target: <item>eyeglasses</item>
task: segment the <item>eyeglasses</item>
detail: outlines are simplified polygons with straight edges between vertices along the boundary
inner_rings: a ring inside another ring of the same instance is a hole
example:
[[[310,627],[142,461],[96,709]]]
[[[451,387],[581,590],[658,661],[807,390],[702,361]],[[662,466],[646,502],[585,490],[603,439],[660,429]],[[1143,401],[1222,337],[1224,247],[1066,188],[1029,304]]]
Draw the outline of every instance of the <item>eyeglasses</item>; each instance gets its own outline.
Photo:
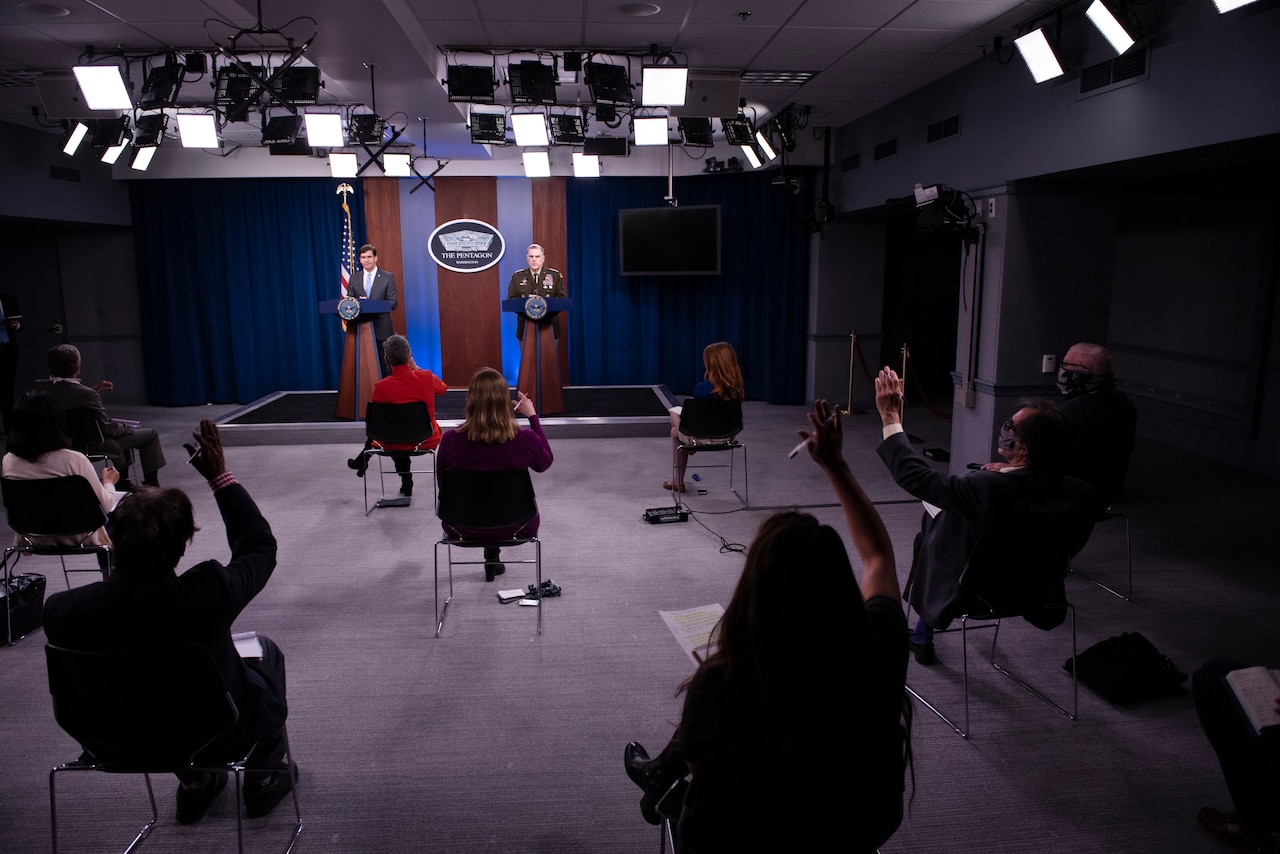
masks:
[[[1015,432],[1015,427],[1011,418],[1006,420],[1002,426],[1004,430],[1011,432]]]

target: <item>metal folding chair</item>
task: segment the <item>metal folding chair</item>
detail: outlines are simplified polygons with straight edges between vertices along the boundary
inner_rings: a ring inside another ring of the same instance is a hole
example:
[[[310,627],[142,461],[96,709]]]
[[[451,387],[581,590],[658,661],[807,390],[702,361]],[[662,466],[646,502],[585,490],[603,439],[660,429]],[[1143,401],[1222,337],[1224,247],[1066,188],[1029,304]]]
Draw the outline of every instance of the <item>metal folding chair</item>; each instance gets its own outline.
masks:
[[[383,460],[388,457],[428,457],[434,460],[434,449],[420,447],[434,438],[435,430],[426,404],[421,401],[398,404],[371,402],[366,405],[366,432],[371,444],[363,453],[366,459],[366,475],[363,479],[366,516],[379,507],[406,506],[410,503],[408,497],[402,496],[387,498]],[[369,503],[369,479],[367,465],[375,456],[378,460],[378,470],[381,496],[371,507]],[[435,507],[434,463],[429,469],[410,469],[409,474],[432,474],[431,487]]]
[[[1081,571],[1072,566],[1069,571],[1078,577],[1095,585],[1101,589],[1127,602],[1133,602],[1133,571],[1130,520],[1127,514],[1118,511],[1111,507],[1107,507],[1096,524],[1100,524],[1116,520],[1123,520],[1126,549],[1127,575],[1127,586],[1125,594],[1111,587],[1096,578]]]
[[[454,560],[453,548],[505,548],[529,544],[534,546],[534,558],[513,560],[503,557],[503,564],[532,564],[536,567],[537,633],[542,634],[542,586],[541,543],[537,535],[501,536],[496,534],[529,522],[539,513],[528,469],[485,471],[445,469],[439,472],[439,495],[438,516],[445,525],[458,529],[482,532],[465,537],[446,534],[435,544],[434,563],[436,637],[440,636],[449,605],[453,596],[453,565],[484,565],[484,560]],[[447,548],[449,589],[442,611],[439,601],[439,552],[441,545]],[[494,536],[485,536],[485,530],[496,532]]]
[[[6,548],[3,559],[4,580],[9,582],[20,559],[28,555],[58,556],[69,588],[69,572],[99,571],[104,579],[110,574],[112,549],[94,542],[94,535],[105,523],[107,518],[90,483],[77,474],[62,477],[27,480],[0,477],[0,484],[10,526],[18,536],[17,543]],[[91,556],[96,560],[93,568],[67,567],[66,556]],[[72,543],[67,545],[54,544],[53,537]],[[11,634],[6,641],[13,642]]]
[[[679,433],[688,439],[677,440],[676,450],[686,452],[690,457],[701,452],[729,452],[729,463],[725,465],[711,464],[702,468],[729,468],[730,489],[744,508],[749,506],[749,480],[747,466],[746,447],[737,437],[743,428],[742,407],[740,401],[725,401],[713,398],[688,398],[681,406]],[[734,452],[741,450],[742,456],[743,490],[739,492],[736,485]],[[673,460],[672,484],[678,483],[677,462]],[[674,494],[676,506],[680,507],[680,494],[677,490]]]
[[[84,748],[80,758],[53,768],[49,776],[53,853],[58,845],[57,775],[69,771],[95,771],[119,774],[143,774],[152,815],[124,851],[128,854],[148,836],[159,820],[150,774],[183,771],[225,772],[234,775],[238,850],[244,852],[241,806],[242,781],[249,755],[226,762],[204,762],[199,753],[234,724],[239,714],[222,677],[208,651],[192,644],[125,652],[83,652],[47,644],[45,653],[56,722]],[[295,785],[292,792],[295,820],[285,854],[292,850],[303,827]],[[294,763],[285,732],[287,763]]]

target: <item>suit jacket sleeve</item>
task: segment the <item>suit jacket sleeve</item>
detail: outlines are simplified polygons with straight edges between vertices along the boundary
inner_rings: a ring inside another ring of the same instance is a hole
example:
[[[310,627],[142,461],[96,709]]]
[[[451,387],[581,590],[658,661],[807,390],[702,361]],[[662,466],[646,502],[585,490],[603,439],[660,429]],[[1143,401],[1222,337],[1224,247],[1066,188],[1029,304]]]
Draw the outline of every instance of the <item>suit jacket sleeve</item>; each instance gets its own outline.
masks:
[[[393,310],[397,307],[398,303],[397,289],[394,275],[388,272],[380,271],[385,273],[386,280],[385,287],[385,294],[384,298],[389,301]]]
[[[905,433],[898,433],[884,440],[876,450],[900,487],[913,496],[943,509],[959,513],[969,519],[980,519],[987,509],[988,499],[981,471],[973,476],[957,477],[945,475],[935,470],[912,449]]]
[[[215,499],[222,515],[232,556],[222,573],[228,598],[227,606],[234,618],[266,585],[276,565],[277,544],[269,525],[244,487],[239,484],[233,484],[216,491]]]

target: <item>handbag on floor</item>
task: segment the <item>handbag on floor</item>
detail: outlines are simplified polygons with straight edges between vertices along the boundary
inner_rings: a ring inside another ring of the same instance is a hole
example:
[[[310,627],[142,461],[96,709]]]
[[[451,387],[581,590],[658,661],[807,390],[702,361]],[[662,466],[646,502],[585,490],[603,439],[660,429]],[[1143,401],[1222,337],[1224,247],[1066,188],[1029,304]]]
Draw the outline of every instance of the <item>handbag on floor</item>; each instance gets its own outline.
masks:
[[[0,611],[3,615],[3,623],[0,623],[0,643],[11,637],[16,640],[43,625],[43,605],[46,583],[45,576],[36,573],[14,574],[7,584],[0,579]]]
[[[1127,632],[1100,642],[1079,653],[1074,659],[1067,659],[1062,666],[1070,673],[1075,669],[1078,680],[1110,702],[1117,704],[1130,703],[1156,696],[1178,687],[1188,678],[1187,674],[1179,672],[1169,657],[1164,655],[1141,633]]]

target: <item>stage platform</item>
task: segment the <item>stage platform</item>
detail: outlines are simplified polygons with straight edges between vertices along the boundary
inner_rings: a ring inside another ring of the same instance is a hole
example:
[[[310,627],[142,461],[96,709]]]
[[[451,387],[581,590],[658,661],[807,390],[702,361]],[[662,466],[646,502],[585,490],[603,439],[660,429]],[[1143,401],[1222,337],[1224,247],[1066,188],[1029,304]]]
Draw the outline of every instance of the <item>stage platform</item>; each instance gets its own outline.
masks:
[[[275,393],[227,414],[216,421],[226,446],[361,443],[365,436],[364,423],[335,416],[337,391],[292,391]],[[543,429],[549,438],[613,438],[667,436],[670,430],[668,408],[680,402],[663,386],[570,386],[564,388],[565,413],[541,419]],[[451,389],[436,401],[437,421],[445,431],[463,421],[466,389]]]

